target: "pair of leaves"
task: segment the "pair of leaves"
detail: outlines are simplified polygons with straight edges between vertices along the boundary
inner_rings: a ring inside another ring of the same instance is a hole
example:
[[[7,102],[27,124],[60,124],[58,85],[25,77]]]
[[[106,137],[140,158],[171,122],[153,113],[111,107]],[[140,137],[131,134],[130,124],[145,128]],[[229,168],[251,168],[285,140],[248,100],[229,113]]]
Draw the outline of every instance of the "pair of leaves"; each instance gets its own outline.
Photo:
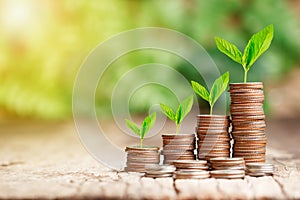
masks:
[[[152,128],[155,123],[156,119],[156,111],[145,118],[140,129],[135,123],[130,120],[126,119],[126,124],[133,132],[139,136],[140,136],[140,139],[144,139],[149,130]]]
[[[175,122],[177,128],[180,125],[183,120],[187,115],[190,111],[192,107],[193,103],[193,97],[192,95],[183,100],[180,104],[177,109],[176,114],[173,110],[173,109],[166,105],[162,103],[160,105],[162,112],[171,120]]]
[[[273,31],[274,33],[273,25],[269,25],[262,30],[252,36],[245,48],[243,55],[241,52],[235,45],[224,39],[217,37],[215,37],[216,44],[219,50],[226,55],[236,62],[241,64],[244,68],[245,71],[249,71],[250,68],[259,57],[270,47],[273,37]]]
[[[225,73],[215,80],[211,89],[209,93],[208,91],[205,87],[194,81],[191,82],[193,89],[200,97],[209,102],[211,109],[215,103],[221,95],[226,89],[228,85],[229,81],[229,72],[225,72]]]

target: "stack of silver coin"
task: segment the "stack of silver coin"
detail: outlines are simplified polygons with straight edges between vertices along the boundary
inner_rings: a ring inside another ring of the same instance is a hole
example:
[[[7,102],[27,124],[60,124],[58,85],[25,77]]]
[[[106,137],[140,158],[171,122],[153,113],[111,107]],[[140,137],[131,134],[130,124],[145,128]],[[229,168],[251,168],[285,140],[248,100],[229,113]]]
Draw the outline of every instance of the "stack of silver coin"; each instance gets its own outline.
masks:
[[[246,171],[247,175],[252,176],[258,177],[259,176],[272,176],[274,172],[274,165],[265,163],[249,163],[247,164],[246,165]]]
[[[149,165],[145,168],[147,169],[145,176],[145,177],[156,178],[160,178],[173,177],[173,174],[176,168],[174,166],[170,165]]]
[[[164,164],[173,164],[174,161],[179,160],[195,160],[195,156],[194,151],[196,147],[195,144],[195,134],[164,134],[162,135],[163,143],[163,149],[162,153],[164,156]]]
[[[125,151],[127,152],[127,161],[126,165],[127,165],[124,170],[130,172],[144,172],[148,171],[146,169],[147,165],[158,164],[160,163],[160,158],[159,147],[145,147],[141,148],[137,146],[133,146],[129,147],[126,147]]]
[[[266,146],[267,139],[265,133],[265,116],[263,108],[264,95],[263,92],[263,84],[260,82],[256,83],[236,83],[230,84],[230,90],[231,102],[230,109],[232,120],[232,135],[234,140],[233,153],[233,157],[243,157],[246,163],[250,163],[265,162],[265,158]]]
[[[198,141],[197,143],[198,147],[198,158],[208,160],[211,158],[222,157],[230,157],[230,139],[228,131],[230,125],[229,116],[219,115],[197,115],[197,125],[196,129]]]
[[[173,164],[176,168],[176,171],[184,170],[187,171],[206,170],[208,170],[209,169],[206,160],[176,160],[178,161],[174,161]]]
[[[210,160],[211,166],[213,170],[244,170],[245,168],[245,162],[243,158],[226,158],[219,157],[221,158],[211,158]]]
[[[212,170],[214,171],[210,171],[210,173],[211,177],[215,178],[228,179],[233,179],[244,178],[245,176],[245,171],[243,170]]]

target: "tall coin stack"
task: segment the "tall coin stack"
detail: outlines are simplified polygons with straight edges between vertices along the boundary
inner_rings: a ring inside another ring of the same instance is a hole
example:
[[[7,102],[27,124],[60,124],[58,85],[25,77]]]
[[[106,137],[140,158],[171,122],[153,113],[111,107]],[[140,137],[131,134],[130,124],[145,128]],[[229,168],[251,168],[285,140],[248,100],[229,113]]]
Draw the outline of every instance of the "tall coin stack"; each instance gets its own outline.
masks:
[[[210,158],[223,157],[230,157],[230,139],[228,131],[230,125],[229,116],[221,115],[197,115],[197,125],[196,129],[198,141],[198,158],[200,159],[209,160]]]
[[[164,156],[164,164],[172,164],[176,160],[195,160],[195,156],[194,151],[196,147],[195,144],[195,134],[164,134],[162,135],[163,143],[163,150],[162,152]]]
[[[160,158],[159,147],[147,147],[141,148],[137,146],[133,146],[131,147],[126,147],[125,151],[127,152],[127,161],[125,169],[125,171],[132,172],[145,172],[147,171],[147,167],[148,165],[159,164],[160,160]]]
[[[246,163],[261,162],[265,162],[265,158],[266,146],[267,139],[265,133],[265,117],[263,107],[264,96],[263,91],[263,85],[261,82],[253,83],[236,83],[230,84],[230,90],[231,102],[230,109],[232,120],[233,129],[232,130],[232,135],[234,140],[233,153],[233,157],[243,157]]]

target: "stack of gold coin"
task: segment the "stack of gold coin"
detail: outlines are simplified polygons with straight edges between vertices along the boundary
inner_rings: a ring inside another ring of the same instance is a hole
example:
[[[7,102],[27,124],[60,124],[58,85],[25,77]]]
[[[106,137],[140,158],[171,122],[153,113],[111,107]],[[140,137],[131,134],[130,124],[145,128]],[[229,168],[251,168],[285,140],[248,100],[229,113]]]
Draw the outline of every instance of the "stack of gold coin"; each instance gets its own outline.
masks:
[[[127,161],[125,169],[125,171],[132,172],[144,172],[148,171],[146,169],[147,165],[158,164],[159,164],[160,160],[160,158],[159,147],[145,147],[141,148],[137,146],[133,146],[129,147],[126,147],[125,151],[127,152]]]
[[[197,115],[197,125],[196,129],[198,141],[198,158],[208,160],[211,158],[220,157],[230,157],[230,139],[228,131],[230,125],[229,116],[219,115]]]
[[[229,90],[231,98],[230,113],[231,111],[232,123],[233,127],[232,134],[234,140],[233,153],[233,157],[243,157],[247,163],[265,162],[265,156],[267,139],[265,133],[265,116],[263,108],[264,95],[263,92],[263,84],[260,82],[256,83],[236,83],[230,84],[230,90]]]
[[[163,149],[162,153],[164,156],[164,164],[173,164],[174,161],[179,160],[195,160],[195,156],[194,152],[195,148],[195,134],[164,134],[162,135],[163,143]]]
[[[210,160],[211,166],[213,170],[244,170],[245,168],[245,162],[243,158],[229,158],[225,157],[225,158],[220,157],[218,158],[211,158]]]
[[[146,177],[156,178],[160,178],[173,177],[173,174],[176,168],[174,166],[170,165],[149,165],[145,168],[147,169],[145,176]]]
[[[173,164],[176,168],[177,171],[183,170],[188,171],[206,170],[208,170],[208,168],[207,161],[205,160],[176,160],[178,161],[174,161]]]
[[[175,171],[175,179],[205,179],[210,177],[210,175],[209,171],[201,170],[178,170],[180,171]]]
[[[252,176],[258,177],[259,176],[272,176],[274,172],[274,165],[265,163],[249,163],[247,164],[246,165],[246,171],[247,175]]]
[[[212,170],[214,171],[210,171],[210,173],[211,177],[215,178],[230,179],[244,178],[245,176],[245,171],[243,170]]]

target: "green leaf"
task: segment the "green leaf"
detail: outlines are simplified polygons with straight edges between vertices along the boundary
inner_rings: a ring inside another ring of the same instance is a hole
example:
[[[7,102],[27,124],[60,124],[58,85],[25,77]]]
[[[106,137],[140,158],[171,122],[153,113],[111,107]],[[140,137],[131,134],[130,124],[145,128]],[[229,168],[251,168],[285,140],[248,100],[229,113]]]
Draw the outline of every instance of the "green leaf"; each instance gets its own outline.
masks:
[[[221,52],[225,54],[233,60],[238,63],[242,64],[242,54],[240,50],[233,44],[226,40],[218,37],[215,37],[216,44],[218,48]]]
[[[210,103],[209,101],[211,108],[214,105],[217,100],[226,89],[228,85],[229,79],[229,72],[225,72],[224,74],[215,80],[215,82],[214,82],[210,92]]]
[[[145,118],[142,124],[141,135],[141,139],[145,139],[144,138],[148,132],[153,126],[155,124],[156,118],[156,112],[155,112],[151,114]]]
[[[198,83],[194,81],[191,81],[192,86],[195,93],[199,95],[200,97],[209,102],[209,93],[206,88],[201,85]]]
[[[182,115],[182,107],[180,104],[179,106],[176,113],[176,122],[175,120],[177,126],[178,125],[179,125],[181,121]]]
[[[192,95],[188,97],[184,100],[183,101],[180,105],[181,107],[181,117],[179,121],[179,125],[181,123],[186,116],[191,110],[193,105],[193,97]]]
[[[252,36],[247,45],[245,48],[243,57],[242,58],[242,63],[244,67],[245,65],[247,72],[250,68],[254,63],[270,46],[273,38],[273,34],[274,30],[273,25],[269,25],[262,30]]]
[[[138,126],[133,122],[127,119],[126,118],[126,123],[127,127],[131,129],[133,132],[139,136],[141,135],[140,127],[139,129]]]
[[[176,122],[176,117],[174,111],[171,109],[173,108],[171,108],[166,105],[162,103],[160,103],[160,106],[163,113],[171,120],[175,122]]]

